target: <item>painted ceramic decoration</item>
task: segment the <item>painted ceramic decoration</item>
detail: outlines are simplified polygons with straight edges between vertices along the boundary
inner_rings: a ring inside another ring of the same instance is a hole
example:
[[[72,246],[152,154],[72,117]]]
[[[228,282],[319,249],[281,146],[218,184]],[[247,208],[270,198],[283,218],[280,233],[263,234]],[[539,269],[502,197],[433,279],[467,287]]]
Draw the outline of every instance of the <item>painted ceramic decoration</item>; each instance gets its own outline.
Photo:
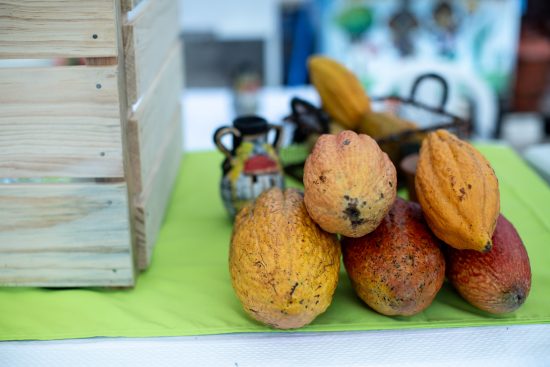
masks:
[[[280,126],[268,124],[266,120],[257,116],[246,116],[235,119],[232,126],[226,126],[218,128],[214,135],[214,140],[217,147],[226,157],[222,166],[223,172],[221,183],[221,194],[224,205],[230,216],[234,217],[239,210],[266,190],[272,187],[278,187],[284,190],[284,178],[282,166],[279,159],[278,154],[282,129]],[[231,150],[225,147],[221,140],[224,135],[233,135],[233,146]],[[276,130],[274,144],[267,142],[269,130]]]

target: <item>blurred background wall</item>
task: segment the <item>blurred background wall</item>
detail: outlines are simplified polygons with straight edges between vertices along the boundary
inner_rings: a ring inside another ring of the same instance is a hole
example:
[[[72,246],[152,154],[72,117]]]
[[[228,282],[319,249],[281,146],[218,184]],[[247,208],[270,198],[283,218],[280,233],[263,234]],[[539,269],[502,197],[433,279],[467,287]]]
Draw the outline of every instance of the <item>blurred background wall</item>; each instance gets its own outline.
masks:
[[[545,145],[547,150],[537,154],[543,157],[550,156],[549,134],[550,130],[550,0],[231,0],[179,0],[182,36],[185,46],[186,97],[183,102],[189,106],[185,113],[200,119],[228,123],[234,116],[244,113],[259,113],[276,122],[289,112],[288,101],[292,95],[304,96],[316,103],[315,94],[308,85],[306,62],[308,56],[315,53],[327,54],[343,63],[358,75],[371,96],[394,94],[408,96],[414,78],[424,72],[436,72],[444,76],[450,87],[446,110],[470,119],[473,123],[474,137],[486,139],[503,139],[522,152],[536,146]],[[420,88],[418,97],[422,102],[437,104],[441,90],[440,85],[427,85]],[[550,157],[545,162],[550,175]],[[205,111],[207,105],[219,107]]]
[[[188,87],[217,87],[292,86],[308,84],[306,60],[312,53],[324,53],[341,61],[359,75],[369,93],[375,95],[407,93],[415,75],[425,71],[438,71],[452,84],[449,108],[454,112],[471,114],[483,137],[495,136],[501,133],[501,124],[505,113],[516,111],[540,111],[546,114],[548,87],[548,20],[550,16],[548,0],[517,1],[513,0],[308,0],[180,0],[180,19],[186,50],[186,83]],[[425,95],[428,100],[434,97],[426,90]]]

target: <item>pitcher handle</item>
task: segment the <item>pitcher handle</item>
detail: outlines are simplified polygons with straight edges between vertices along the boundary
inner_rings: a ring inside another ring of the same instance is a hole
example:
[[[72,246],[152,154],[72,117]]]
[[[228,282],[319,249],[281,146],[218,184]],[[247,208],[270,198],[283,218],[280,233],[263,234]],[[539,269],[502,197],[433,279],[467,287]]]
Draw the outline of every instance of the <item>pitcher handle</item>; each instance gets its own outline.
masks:
[[[222,137],[228,134],[231,134],[237,138],[241,136],[241,134],[239,130],[233,127],[227,126],[222,126],[215,131],[214,136],[214,142],[218,149],[231,161],[232,157],[230,150],[221,142]]]
[[[276,132],[275,138],[273,143],[272,144],[272,145],[278,153],[280,149],[282,142],[283,127],[280,125],[269,124],[269,130],[274,129]]]

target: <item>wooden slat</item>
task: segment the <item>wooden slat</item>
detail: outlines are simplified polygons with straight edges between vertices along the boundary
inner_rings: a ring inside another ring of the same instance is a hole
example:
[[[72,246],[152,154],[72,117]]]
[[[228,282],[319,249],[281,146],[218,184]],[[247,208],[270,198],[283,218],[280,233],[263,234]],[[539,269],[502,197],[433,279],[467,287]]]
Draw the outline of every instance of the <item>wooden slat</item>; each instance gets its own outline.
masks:
[[[43,58],[66,57],[98,57],[117,56],[115,20],[115,0],[95,0],[91,1],[73,0],[1,0],[0,5],[0,58]]]
[[[128,103],[131,107],[146,90],[157,74],[174,42],[178,36],[179,30],[177,0],[149,0],[138,16],[130,23],[123,26]]]
[[[116,36],[119,59],[118,68],[118,81],[117,81],[119,100],[119,109],[122,134],[124,176],[125,176],[128,201],[127,209],[129,229],[131,235],[130,239],[132,251],[132,256],[133,274],[134,278],[138,276],[136,240],[133,215],[134,211],[134,203],[133,196],[135,179],[132,175],[132,171],[130,161],[130,155],[128,131],[128,116],[129,106],[127,105],[126,84],[126,77],[124,48],[123,41],[123,16],[120,4],[120,0],[117,0],[116,13],[116,26],[117,32]]]
[[[117,82],[117,65],[110,66],[83,66],[44,68],[12,69],[0,69],[0,177],[124,177],[123,173],[119,97]]]
[[[182,154],[181,110],[177,108],[171,120],[171,127],[167,130],[169,138],[162,147],[162,154],[157,161],[151,173],[151,180],[140,195],[135,198],[134,223],[134,228],[136,236],[136,242],[138,265],[139,269],[144,269],[148,267],[151,260],[153,251],[175,181],[178,174],[180,161]]]
[[[162,145],[166,138],[176,108],[179,108],[179,104],[182,85],[181,80],[182,71],[181,66],[181,49],[177,42],[173,47],[158,76],[144,96],[137,109],[130,117],[128,121],[128,137],[131,154],[131,162],[136,192],[141,192],[146,184],[146,180],[151,177],[151,170],[162,153]]]
[[[131,286],[134,282],[131,240],[129,228],[128,203],[126,183],[99,184],[93,183],[41,184],[0,184],[0,286],[22,285],[58,287],[65,286]]]

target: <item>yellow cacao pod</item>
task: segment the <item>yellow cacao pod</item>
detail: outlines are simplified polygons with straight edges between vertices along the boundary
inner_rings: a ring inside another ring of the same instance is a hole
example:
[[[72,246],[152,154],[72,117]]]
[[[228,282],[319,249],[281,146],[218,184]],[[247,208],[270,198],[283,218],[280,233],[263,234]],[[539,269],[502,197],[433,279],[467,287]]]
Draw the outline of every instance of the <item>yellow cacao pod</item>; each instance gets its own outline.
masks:
[[[473,146],[444,130],[438,130],[429,134],[423,141],[418,162],[415,183],[416,192],[427,222],[429,226],[436,236],[451,246],[458,249],[469,249],[486,252],[492,248],[492,237],[500,211],[500,199],[498,181],[492,168],[489,163]]]
[[[370,135],[373,139],[377,139],[409,130],[414,130],[418,128],[416,124],[407,120],[402,119],[396,115],[386,112],[369,111],[363,116],[358,125],[358,132],[364,134]]]
[[[369,111],[362,118],[357,128],[358,133],[364,134],[368,135],[377,140],[392,135],[418,129],[417,125],[412,122],[401,118],[391,113],[383,112]],[[390,141],[383,143],[379,143],[381,149],[386,152],[396,167],[399,165],[402,157],[401,151],[403,146],[407,144],[414,144],[419,146],[425,134],[419,133],[415,133],[396,141]]]
[[[330,306],[336,288],[339,275],[341,250],[337,238],[319,228],[307,213],[302,194],[294,189],[281,190],[277,187],[264,192],[253,202],[244,207],[236,217],[229,254],[229,268],[233,287],[246,313],[252,318],[272,327],[282,329],[298,328],[310,323]]]
[[[313,56],[308,59],[308,67],[311,81],[320,95],[323,109],[337,122],[347,129],[355,129],[366,112],[370,110],[370,101],[360,82],[354,74],[344,66],[332,59],[322,56]]]

